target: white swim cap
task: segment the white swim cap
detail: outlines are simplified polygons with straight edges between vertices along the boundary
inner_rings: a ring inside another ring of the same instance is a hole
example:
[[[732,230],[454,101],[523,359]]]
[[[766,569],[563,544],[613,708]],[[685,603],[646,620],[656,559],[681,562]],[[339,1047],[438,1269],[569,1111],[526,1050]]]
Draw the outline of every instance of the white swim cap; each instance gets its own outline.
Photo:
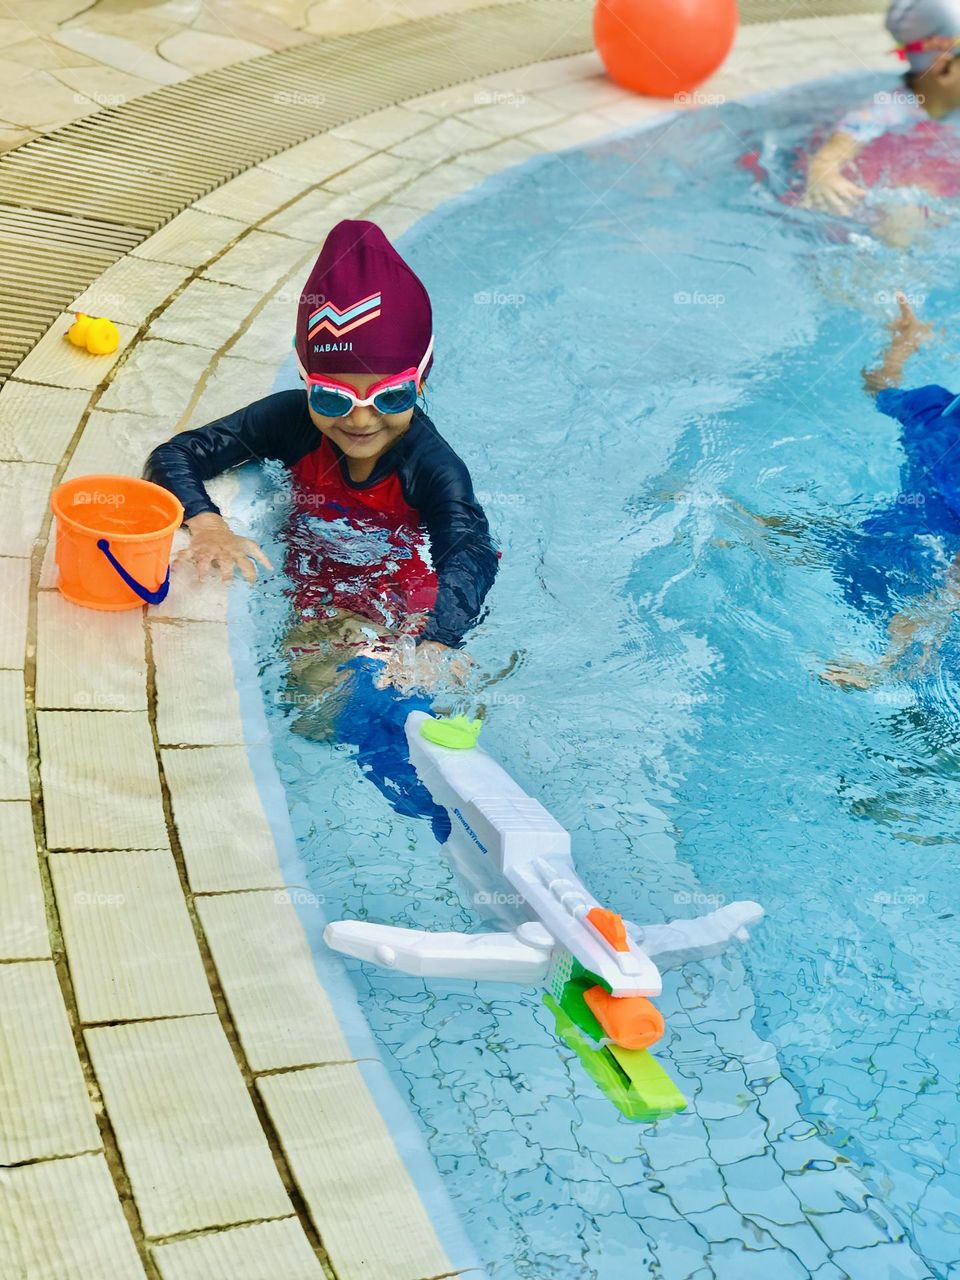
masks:
[[[907,45],[933,37],[960,37],[960,0],[892,0],[886,19],[886,27],[899,45]],[[912,72],[924,72],[939,58],[943,56],[943,50],[908,51],[906,55]]]

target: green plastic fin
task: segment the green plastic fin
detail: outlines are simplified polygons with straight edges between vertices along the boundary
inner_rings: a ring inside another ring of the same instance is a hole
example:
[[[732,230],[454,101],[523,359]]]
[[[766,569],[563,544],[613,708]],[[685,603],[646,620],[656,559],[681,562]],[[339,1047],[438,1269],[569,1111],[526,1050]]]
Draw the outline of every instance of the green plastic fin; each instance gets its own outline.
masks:
[[[544,1002],[554,1015],[557,1034],[577,1056],[587,1072],[605,1095],[627,1119],[639,1121],[653,1121],[686,1108],[686,1100],[654,1057],[646,1050],[626,1050],[614,1045],[600,1048],[590,1044],[571,1018],[550,994],[544,994]]]
[[[468,720],[463,714],[448,719],[428,718],[421,724],[421,736],[434,744],[453,749],[469,749],[476,745],[482,726],[482,719]]]

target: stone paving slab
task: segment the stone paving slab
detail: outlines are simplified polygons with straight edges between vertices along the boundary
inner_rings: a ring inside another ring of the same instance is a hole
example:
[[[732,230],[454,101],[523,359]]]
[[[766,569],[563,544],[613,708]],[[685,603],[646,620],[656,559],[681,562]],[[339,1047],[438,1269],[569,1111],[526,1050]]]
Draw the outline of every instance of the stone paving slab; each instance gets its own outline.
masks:
[[[267,218],[262,224],[262,230],[295,238],[316,247],[318,252],[325,233],[337,220],[332,213],[336,206],[336,198],[333,192],[322,187],[315,190],[309,190],[287,208]]]
[[[218,1019],[211,1015],[90,1029],[84,1033],[147,1236],[153,1237],[290,1215],[293,1211],[242,1077]]]
[[[147,711],[145,640],[142,609],[108,612],[85,609],[72,604],[56,591],[40,591],[37,602],[37,639],[36,706],[46,709],[54,708],[105,711]]]
[[[135,335],[135,327],[119,323],[120,344],[116,352],[105,355],[95,356],[65,340],[66,333],[76,318],[72,311],[60,315],[12,374],[17,380],[59,387],[93,390],[102,384]]]
[[[0,954],[0,960],[7,960],[49,957],[51,953],[42,883],[40,875],[31,808],[28,802],[10,801],[0,804]]]
[[[255,166],[198,200],[194,207],[207,212],[240,220],[249,225],[275,212],[278,207],[297,196],[314,183],[312,176],[306,173],[298,176],[282,175],[257,166]]]
[[[30,563],[27,559],[0,557],[0,599],[4,603],[0,613],[0,669],[23,669],[25,657],[27,619],[29,608]]]
[[[0,1232],[0,1274],[7,1280],[145,1280],[145,1275],[106,1162],[102,1155],[81,1155],[72,1159],[54,1160],[3,1171],[2,1177],[4,1230]]]
[[[148,338],[137,343],[128,359],[98,401],[99,408],[126,410],[137,414],[177,419],[189,403],[210,359],[210,350],[200,346]]]
[[[152,1252],[162,1280],[325,1280],[325,1274],[297,1218],[287,1218],[235,1228],[154,1247]]]
[[[101,1141],[53,962],[41,960],[0,964],[0,1165],[101,1149]]]
[[[89,402],[89,393],[85,390],[46,386],[9,380],[0,390],[0,460],[36,462],[58,466]]]
[[[316,974],[311,954],[289,891],[275,891],[236,893],[196,898],[196,904],[227,1002],[250,1068],[253,1072],[353,1059],[332,1006]]]
[[[263,170],[298,180],[308,174],[313,183],[322,183],[331,177],[349,168],[383,144],[378,143],[373,147],[328,133],[306,141],[262,162],[259,167]]]
[[[0,556],[13,557],[30,557],[46,514],[55,470],[53,466],[23,462],[0,462]]]
[[[279,867],[273,835],[263,809],[245,746],[162,750],[163,769],[171,796],[175,821],[192,892],[207,893],[247,889],[285,889],[284,879]]]
[[[310,254],[299,241],[292,241],[289,237],[253,230],[205,270],[201,278],[255,290],[262,294],[266,292],[307,259]]]
[[[105,316],[116,322],[121,321],[138,326],[180,286],[189,274],[190,267],[153,261],[143,256],[127,255],[112,265],[91,285],[72,302],[71,310],[97,316]]]
[[[153,448],[169,439],[175,432],[177,417],[158,417],[122,410],[103,411],[98,409],[91,413],[63,475],[65,480],[85,475],[108,474],[141,477],[148,454]]]
[[[27,766],[27,734],[25,708],[25,691],[23,673],[18,670],[0,670],[0,801],[30,799],[30,790]]]
[[[147,713],[133,712],[37,711],[47,846],[51,849],[93,849],[168,848],[157,763]]]
[[[257,1083],[293,1172],[339,1280],[415,1280],[447,1273],[452,1269],[415,1187],[357,1065],[343,1064],[260,1077]]]
[[[246,224],[233,218],[218,216],[190,208],[180,213],[153,235],[132,250],[132,256],[194,268],[204,264],[244,231]]]
[[[153,322],[148,331],[149,337],[200,347],[219,349],[230,339],[259,300],[258,295],[252,290],[201,278],[192,281],[164,310]]]
[[[160,744],[201,745],[227,745],[244,743],[245,737],[226,626],[219,623],[173,620],[149,624],[156,672],[157,705],[156,720]]]
[[[270,394],[277,374],[277,365],[264,362],[257,358],[239,358],[233,355],[233,345],[230,355],[219,356],[210,367],[206,381],[185,423],[186,428],[201,426]],[[290,350],[291,319],[289,313],[286,318],[287,341],[286,350]],[[296,245],[300,251],[304,248],[302,242],[279,237],[273,237]]]
[[[49,862],[80,1020],[84,1024],[216,1012],[172,853],[165,850],[51,854]]]

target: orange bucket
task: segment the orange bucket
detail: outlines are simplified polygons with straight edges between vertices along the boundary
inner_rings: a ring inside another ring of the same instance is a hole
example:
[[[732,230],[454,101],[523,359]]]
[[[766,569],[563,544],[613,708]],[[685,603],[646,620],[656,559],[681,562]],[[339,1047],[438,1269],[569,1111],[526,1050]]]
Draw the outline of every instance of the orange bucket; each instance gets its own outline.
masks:
[[[58,485],[51,497],[51,507],[57,521],[55,554],[59,572],[58,587],[65,598],[77,605],[100,610],[119,611],[162,602],[169,590],[169,564],[174,532],[182,522],[183,506],[171,492],[148,481],[124,476],[94,475],[75,478]]]

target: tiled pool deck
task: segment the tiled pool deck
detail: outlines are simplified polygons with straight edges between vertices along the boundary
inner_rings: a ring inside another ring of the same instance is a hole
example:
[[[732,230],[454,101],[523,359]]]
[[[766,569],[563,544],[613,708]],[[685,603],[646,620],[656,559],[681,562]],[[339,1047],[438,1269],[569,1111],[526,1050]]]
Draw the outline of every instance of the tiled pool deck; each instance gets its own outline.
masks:
[[[74,305],[118,320],[123,340],[117,356],[94,359],[64,343],[65,314],[0,389],[0,735],[0,1275],[6,1280],[307,1280],[316,1277],[422,1280],[463,1270],[438,1236],[318,978],[250,763],[250,722],[242,713],[227,626],[227,590],[177,573],[168,602],[148,614],[79,612],[56,593],[47,501],[60,478],[99,472],[139,474],[148,449],[171,434],[267,392],[289,347],[292,308],[321,228],[342,217],[372,216],[394,237],[436,205],[529,156],[579,144],[674,108],[620,92],[588,53],[470,82],[364,117],[256,166],[197,202],[105,272]],[[687,1119],[683,1138],[644,1137],[653,1170],[688,1164],[677,1194],[637,1206],[671,1242],[676,1275],[704,1275],[704,1253],[739,1277],[919,1277],[929,1274],[855,1175],[800,1117],[796,1095],[751,1027],[752,996],[738,964],[696,1016],[723,1052],[751,1061],[755,1080],[731,1072],[731,1107]],[[206,6],[208,32],[106,10],[69,21],[69,2],[34,0],[29,19],[4,19],[8,59],[30,68],[21,91],[6,94],[10,143],[71,117],[53,98],[38,112],[49,77],[97,97],[150,86],[317,34],[469,6],[408,1],[402,10],[360,2],[278,6],[300,16],[299,27],[242,7]],[[744,27],[728,64],[701,92],[726,99],[843,70],[892,66],[877,16],[793,19]],[[51,40],[76,54],[72,78],[50,62]],[[229,515],[230,479],[214,484]],[[737,1252],[746,1228],[760,1252]]]

